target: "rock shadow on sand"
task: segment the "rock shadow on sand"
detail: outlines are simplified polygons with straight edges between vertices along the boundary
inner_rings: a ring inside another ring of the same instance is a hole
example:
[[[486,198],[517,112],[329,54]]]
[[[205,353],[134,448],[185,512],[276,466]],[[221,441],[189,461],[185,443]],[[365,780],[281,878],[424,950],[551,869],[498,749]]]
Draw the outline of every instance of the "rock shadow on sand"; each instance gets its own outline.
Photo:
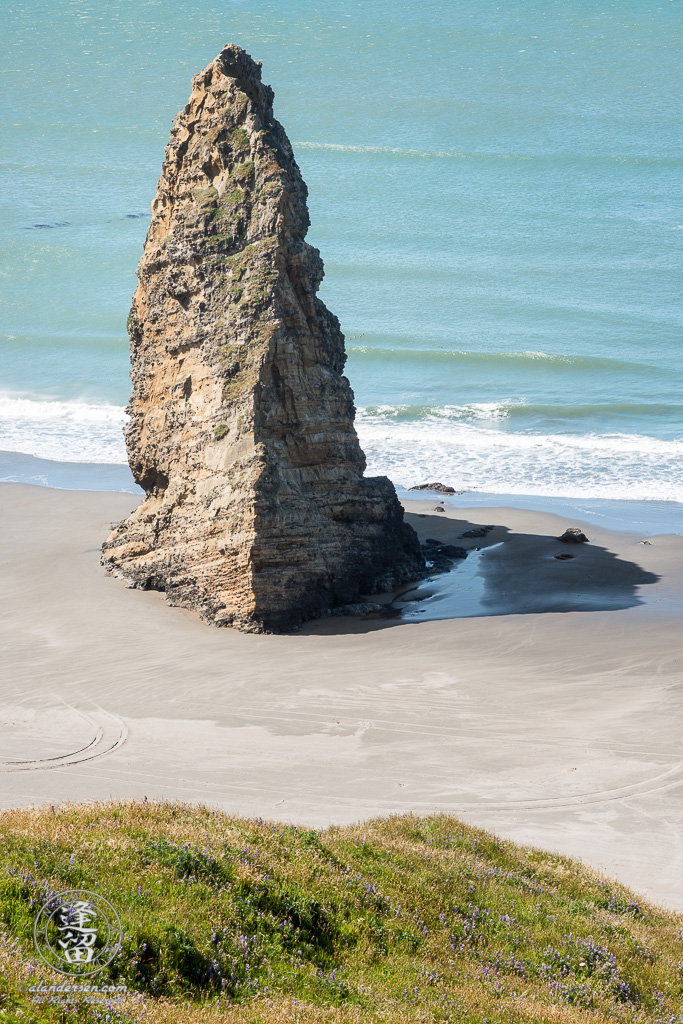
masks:
[[[662,577],[596,543],[568,545],[549,535],[513,533],[507,527],[498,526],[486,529],[486,535],[469,543],[467,558],[455,561],[450,572],[436,574],[415,582],[391,597],[371,598],[386,603],[386,612],[378,611],[362,617],[339,616],[317,621],[301,631],[315,633],[360,633],[422,621],[501,615],[576,612],[614,611],[645,604],[637,589],[658,582]],[[463,535],[469,531],[481,535],[481,524],[438,519],[442,542],[463,544]]]
[[[555,539],[532,534],[515,536],[517,550],[510,556],[506,555],[505,544],[497,545],[489,551],[482,551],[480,561],[483,589],[480,614],[511,614],[580,611],[606,611],[619,610],[645,603],[636,590],[642,586],[656,583],[661,577],[601,546],[592,543],[572,546],[571,550]]]

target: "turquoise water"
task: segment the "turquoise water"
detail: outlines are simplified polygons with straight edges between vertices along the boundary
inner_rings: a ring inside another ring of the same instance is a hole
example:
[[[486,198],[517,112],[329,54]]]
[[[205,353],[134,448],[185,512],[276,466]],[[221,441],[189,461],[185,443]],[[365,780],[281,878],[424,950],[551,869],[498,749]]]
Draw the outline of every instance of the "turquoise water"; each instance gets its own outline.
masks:
[[[683,500],[683,360],[681,350],[680,263],[683,217],[680,205],[680,2],[529,0],[505,5],[484,0],[316,4],[295,0],[191,3],[186,0],[108,0],[106,5],[70,0],[7,0],[0,11],[2,50],[0,188],[0,449],[71,462],[125,462],[121,430],[129,391],[126,316],[171,119],[187,100],[191,75],[209,62],[227,41],[238,43],[260,60],[310,190],[311,242],[320,248],[327,267],[321,297],[343,322],[367,468],[406,486],[429,479],[497,494]]]

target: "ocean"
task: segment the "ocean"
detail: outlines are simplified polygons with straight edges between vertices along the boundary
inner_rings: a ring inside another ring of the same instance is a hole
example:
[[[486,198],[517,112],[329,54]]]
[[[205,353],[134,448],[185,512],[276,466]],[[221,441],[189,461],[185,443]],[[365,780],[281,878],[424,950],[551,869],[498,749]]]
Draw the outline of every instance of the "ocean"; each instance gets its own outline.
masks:
[[[400,489],[432,479],[481,494],[683,503],[683,354],[681,350],[681,76],[678,60],[683,8],[671,0],[527,0],[503,4],[485,0],[368,0],[361,2],[133,0],[6,0],[0,12],[2,47],[0,189],[0,449],[63,465],[83,462],[118,466],[120,487],[130,487],[122,432],[129,389],[126,319],[171,120],[189,96],[190,78],[231,41],[264,63],[264,79],[275,89],[275,113],[287,130],[310,192],[310,242],[320,248],[327,269],[320,296],[340,319],[347,341],[347,371],[356,395],[358,431],[371,474],[387,474]],[[18,460],[23,469],[4,479],[32,479],[29,462]]]

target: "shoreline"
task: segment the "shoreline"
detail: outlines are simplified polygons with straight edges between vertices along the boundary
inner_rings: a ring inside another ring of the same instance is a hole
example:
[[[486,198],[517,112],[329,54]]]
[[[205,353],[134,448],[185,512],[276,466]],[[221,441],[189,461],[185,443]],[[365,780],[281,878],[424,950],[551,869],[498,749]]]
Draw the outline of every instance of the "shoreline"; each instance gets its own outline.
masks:
[[[617,499],[525,494],[518,495],[481,491],[458,491],[452,495],[418,491],[393,483],[401,501],[417,501],[424,492],[451,508],[492,507],[508,507],[531,511],[546,512],[587,522],[610,530],[642,532],[646,535],[665,533],[683,533],[683,502],[655,498]],[[61,462],[0,448],[0,483],[20,483],[62,490],[91,491],[142,495],[143,491],[134,483],[128,465],[123,463]]]
[[[419,622],[324,618],[288,635],[254,635],[206,626],[189,611],[169,607],[158,593],[129,590],[99,566],[99,546],[111,523],[129,512],[139,499],[130,494],[3,484],[0,600],[6,671],[0,698],[0,808],[114,797],[202,801],[235,813],[319,826],[408,811],[444,811],[517,841],[567,853],[676,909],[683,909],[678,846],[683,820],[683,746],[678,725],[682,700],[678,637],[683,586],[683,537],[613,532],[545,512],[498,506],[453,508],[433,497],[411,500],[409,517],[423,535],[447,539],[484,524],[496,526],[478,545],[491,564],[484,575],[491,592],[507,595],[494,612]],[[611,610],[520,608],[520,589],[556,601],[558,573],[570,567],[575,579],[599,571],[592,582],[594,599],[606,566],[618,566],[610,585]],[[554,560],[561,527],[585,524],[589,540],[571,561]],[[640,583],[638,572],[660,578]]]

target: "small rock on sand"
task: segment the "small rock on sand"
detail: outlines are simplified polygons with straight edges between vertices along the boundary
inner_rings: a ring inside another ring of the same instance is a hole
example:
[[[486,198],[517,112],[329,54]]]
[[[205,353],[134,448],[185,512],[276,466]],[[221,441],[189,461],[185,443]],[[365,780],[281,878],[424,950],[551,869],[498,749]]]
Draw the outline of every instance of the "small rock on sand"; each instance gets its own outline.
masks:
[[[572,527],[566,529],[562,536],[558,538],[560,542],[576,544],[588,542],[588,539],[580,529],[576,527]]]
[[[454,494],[456,493],[455,489],[447,485],[438,482],[428,483],[412,486],[409,490],[428,490],[446,494]]]
[[[488,525],[483,527],[473,528],[466,531],[459,535],[460,538],[476,538],[485,537],[490,531],[494,529],[494,525]]]

